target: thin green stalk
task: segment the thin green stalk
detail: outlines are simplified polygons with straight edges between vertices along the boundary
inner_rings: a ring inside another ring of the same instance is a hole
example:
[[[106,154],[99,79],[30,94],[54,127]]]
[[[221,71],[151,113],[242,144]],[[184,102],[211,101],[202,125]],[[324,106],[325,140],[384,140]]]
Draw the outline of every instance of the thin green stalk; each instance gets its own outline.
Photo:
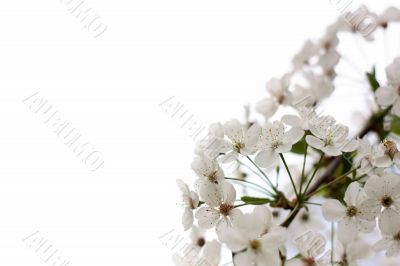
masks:
[[[280,154],[280,156],[282,160],[290,178],[290,180],[292,184],[295,194],[296,194],[296,198],[299,198],[299,194],[298,193],[293,179],[291,173],[285,160],[283,154]]]
[[[334,261],[334,224],[332,221],[331,226],[331,264],[334,265],[333,263]]]
[[[357,168],[354,169],[336,178],[332,181],[322,186],[317,190],[307,195],[306,195],[304,199],[307,199],[317,194],[326,188],[340,181],[344,178],[348,176],[350,174],[357,170]],[[363,175],[360,179],[364,177]],[[356,181],[355,179],[354,181]]]
[[[250,167],[246,164],[238,159],[237,160],[241,165],[245,167],[249,170],[254,174],[261,178],[264,178],[260,175],[261,174],[257,172],[252,168]]]
[[[233,206],[233,208],[236,208],[244,206],[249,205],[248,203],[245,203],[241,204]]]
[[[246,156],[246,157],[257,169],[262,175],[269,184],[273,190],[277,193],[278,192],[277,188],[276,188],[268,177],[259,167],[249,156]]]
[[[315,176],[321,165],[322,159],[323,161],[324,153],[322,153],[319,161],[312,175],[305,188],[305,189],[302,193],[302,194],[306,194],[308,189],[312,182]]]
[[[297,215],[298,211],[299,211],[300,205],[298,204],[297,203],[294,209],[293,209],[283,223],[281,223],[281,226],[287,227],[291,222],[293,220],[295,215]]]
[[[305,144],[305,149],[303,163],[301,178],[300,188],[299,189],[299,190],[301,194],[303,184],[305,177],[305,170],[307,154],[308,150],[308,145],[306,141]]]
[[[230,180],[234,180],[232,181],[247,183],[252,185],[260,189],[264,192],[271,196],[274,196],[274,194],[270,191],[263,187],[255,183],[242,179],[229,177],[225,177],[225,179]]]
[[[321,206],[322,206],[322,204],[313,202],[305,201],[303,202],[306,204],[314,205]]]

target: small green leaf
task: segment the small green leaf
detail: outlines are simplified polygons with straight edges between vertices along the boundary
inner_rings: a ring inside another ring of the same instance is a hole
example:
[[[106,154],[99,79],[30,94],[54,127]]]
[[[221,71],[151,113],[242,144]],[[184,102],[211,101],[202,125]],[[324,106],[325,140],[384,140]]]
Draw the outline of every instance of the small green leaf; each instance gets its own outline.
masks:
[[[243,196],[241,199],[243,202],[252,205],[261,205],[266,204],[271,202],[271,200],[266,198],[260,198],[247,196]]]
[[[391,126],[391,130],[390,131],[395,134],[400,135],[400,118],[396,116],[394,116],[393,119]]]
[[[370,85],[372,90],[375,92],[380,86],[380,85],[376,78],[376,71],[375,66],[374,66],[371,72],[367,72],[366,74]]]
[[[303,155],[305,151],[306,147],[306,143],[304,138],[297,143],[292,146],[292,148],[291,152],[298,154],[299,154]]]

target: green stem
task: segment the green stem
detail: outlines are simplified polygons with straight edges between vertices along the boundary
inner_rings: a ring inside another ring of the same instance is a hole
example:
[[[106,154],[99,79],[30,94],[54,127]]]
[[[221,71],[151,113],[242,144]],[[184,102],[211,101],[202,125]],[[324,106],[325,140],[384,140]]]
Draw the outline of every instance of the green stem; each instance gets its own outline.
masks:
[[[274,196],[272,192],[261,186],[255,183],[242,179],[229,177],[225,177],[225,179],[229,180],[233,180],[234,181],[247,183],[252,185],[260,189],[266,193],[267,193],[271,196]]]
[[[236,208],[244,206],[249,205],[248,203],[245,203],[241,204],[233,206],[233,208]]]
[[[322,153],[319,161],[312,175],[305,188],[305,189],[302,194],[306,194],[308,189],[312,182],[315,176],[321,165],[324,155],[324,153]]]
[[[357,168],[354,169],[336,178],[332,181],[322,186],[317,190],[307,195],[306,195],[304,199],[307,199],[317,194],[326,188],[332,185],[337,183],[350,174],[357,170]],[[360,179],[364,177],[363,175]],[[356,181],[355,179],[354,181]]]
[[[332,221],[331,226],[331,263],[333,266],[334,256],[334,224]]]
[[[283,154],[280,154],[280,158],[282,159],[282,163],[283,162],[286,169],[290,178],[290,180],[292,184],[294,191],[296,195],[296,198],[299,198],[299,194],[298,193],[293,179],[291,173],[285,160]]]
[[[246,156],[246,157],[257,169],[262,175],[269,184],[273,190],[277,193],[278,192],[277,188],[276,188],[268,177],[259,167],[249,156]]]
[[[294,218],[297,214],[300,208],[299,204],[297,204],[293,210],[291,212],[284,222],[281,225],[281,226],[286,227],[288,227]]]
[[[301,194],[303,184],[305,177],[305,170],[306,160],[307,156],[308,146],[307,142],[305,142],[305,149],[303,163],[301,178],[300,188],[299,189],[299,190]]]

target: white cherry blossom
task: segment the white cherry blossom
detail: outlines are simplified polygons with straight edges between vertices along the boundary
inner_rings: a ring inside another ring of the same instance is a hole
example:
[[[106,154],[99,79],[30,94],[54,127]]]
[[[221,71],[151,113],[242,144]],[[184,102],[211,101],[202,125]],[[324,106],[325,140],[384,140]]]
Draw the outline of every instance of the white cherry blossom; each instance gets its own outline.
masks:
[[[188,230],[193,224],[193,210],[194,210],[198,207],[199,203],[199,198],[196,192],[190,190],[188,185],[183,182],[182,180],[178,179],[176,182],[182,194],[182,208],[183,206],[182,222],[184,229],[184,230]]]
[[[293,258],[286,262],[285,266],[311,266],[309,265],[318,266],[331,266],[329,252],[325,251],[326,241],[324,237],[319,233],[315,233],[312,231],[306,231],[300,236],[295,239],[295,243],[298,250],[301,256],[300,258]]]
[[[230,250],[237,253],[234,257],[234,265],[241,266],[257,265],[260,266],[277,266],[281,265],[281,262],[279,254],[279,248],[283,245],[286,240],[286,230],[279,226],[275,226],[272,221],[272,215],[269,209],[264,206],[257,206],[251,214],[243,214],[237,221],[234,227],[228,229],[220,236],[220,240],[227,245]]]
[[[304,66],[309,64],[311,59],[312,58],[318,54],[318,46],[313,43],[313,42],[309,40],[304,43],[304,44],[302,48],[294,57],[292,61],[293,64],[296,69],[298,69]]]
[[[379,25],[384,28],[387,28],[389,23],[392,22],[400,22],[400,11],[398,8],[394,7],[388,7],[378,18],[378,22],[377,20],[378,25]]]
[[[174,254],[172,260],[176,266],[200,266],[198,265],[207,266],[218,266],[220,262],[221,258],[221,246],[219,242],[215,240],[206,243],[201,251],[195,247],[189,246],[180,254]]]
[[[320,116],[313,120],[310,126],[310,130],[313,135],[307,135],[306,138],[307,143],[311,146],[322,151],[327,155],[332,156],[337,156],[342,154],[342,152],[349,152],[353,151],[357,148],[358,142],[354,139],[348,140],[348,127],[341,125],[336,123],[335,119],[329,116]]]
[[[266,86],[267,90],[269,93],[269,97],[265,98],[257,103],[255,107],[256,111],[268,118],[275,114],[280,105],[286,106],[291,104],[292,99],[292,95],[289,90],[290,82],[290,78],[291,78],[289,74],[285,74],[282,78],[278,79],[279,78],[273,78],[269,80]]]
[[[379,218],[379,226],[380,230],[384,233],[391,232],[390,229],[393,223],[399,223],[400,221],[397,219],[400,208],[400,177],[392,173],[388,173],[383,176],[373,176],[368,179],[366,183],[364,188],[368,199],[364,202],[363,206],[369,209],[371,213],[372,213]]]
[[[200,227],[207,229],[215,227],[218,234],[230,227],[235,220],[241,213],[240,209],[233,207],[236,200],[236,192],[232,184],[226,181],[222,181],[217,185],[209,183],[205,183],[200,189],[200,193],[201,199],[205,202],[207,206],[199,208],[194,216],[198,219],[198,223]]]
[[[192,168],[199,177],[200,177],[201,181],[205,182],[209,182],[219,184],[217,183],[224,179],[224,173],[222,169],[218,163],[216,159],[211,159],[208,157],[204,155],[200,155],[195,157],[191,165]]]
[[[256,155],[255,160],[256,164],[261,167],[267,168],[278,164],[279,160],[279,154],[289,152],[291,149],[293,144],[297,143],[303,136],[304,132],[301,128],[297,127],[293,127],[289,130],[287,132],[283,123],[279,121],[275,121],[274,123],[268,123],[262,128],[262,132],[261,137],[259,143],[259,148],[260,152]]]
[[[400,79],[399,75],[400,71],[400,57],[397,57],[391,65],[386,68],[386,74],[388,81],[386,86],[382,86],[378,88],[375,94],[377,99],[378,104],[385,107],[392,106],[392,111],[396,116],[400,116]]]
[[[362,232],[366,233],[370,232],[375,228],[376,222],[375,220],[376,216],[374,209],[371,210],[369,205],[366,203],[367,198],[363,191],[362,191],[358,182],[352,182],[347,189],[344,198],[345,206],[336,199],[328,199],[322,207],[323,216],[330,222],[338,222],[338,230],[339,234],[346,237],[351,240],[356,238],[358,232]]]
[[[382,233],[382,239],[379,241],[374,245],[374,249],[377,251],[381,251],[385,250],[385,253],[387,257],[392,257],[400,254],[400,215],[396,213],[396,215],[393,219],[391,225],[383,232]]]
[[[336,265],[360,266],[359,261],[368,257],[371,247],[370,245],[361,239],[356,239],[351,241],[342,241],[338,242],[335,246],[334,263],[335,261]]]
[[[256,122],[249,128],[242,124],[236,119],[232,119],[224,124],[223,129],[224,129],[224,133],[227,138],[224,146],[227,147],[225,151],[225,155],[222,157],[221,161],[226,163],[235,160],[239,154],[246,156],[252,154],[256,151],[258,142],[260,135],[260,127]]]
[[[357,155],[354,159],[354,165],[359,167],[358,172],[361,174],[365,174],[370,173],[373,168],[377,167],[384,168],[392,165],[392,161],[390,157],[386,154],[384,145],[372,145],[367,138],[359,139],[359,146],[357,150]]]

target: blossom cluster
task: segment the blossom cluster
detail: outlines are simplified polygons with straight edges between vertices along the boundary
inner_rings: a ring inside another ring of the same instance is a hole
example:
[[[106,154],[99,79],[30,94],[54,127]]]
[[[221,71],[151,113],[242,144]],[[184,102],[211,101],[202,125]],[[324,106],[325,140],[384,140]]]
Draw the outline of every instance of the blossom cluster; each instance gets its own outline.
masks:
[[[260,119],[241,121],[237,119],[210,125],[207,137],[197,144],[191,166],[196,176],[192,188],[181,180],[177,181],[182,197],[182,222],[184,230],[190,231],[192,245],[200,249],[197,259],[188,261],[178,254],[174,254],[175,265],[220,265],[222,250],[228,251],[235,265],[241,266],[320,265],[341,265],[356,266],[376,253],[391,257],[400,255],[400,154],[397,145],[400,123],[400,57],[395,58],[386,68],[386,82],[379,82],[375,71],[363,73],[372,99],[371,116],[364,121],[364,125],[356,135],[351,134],[349,127],[338,122],[333,116],[321,114],[321,106],[338,89],[335,82],[339,77],[337,67],[346,59],[340,52],[340,40],[346,36],[363,39],[367,42],[374,42],[379,31],[386,32],[390,26],[400,23],[400,9],[391,7],[379,15],[369,12],[377,21],[378,27],[367,36],[362,36],[350,22],[340,18],[328,27],[324,35],[317,41],[307,41],[302,48],[292,59],[293,69],[279,78],[274,78],[267,82],[268,96],[256,103],[254,108]],[[277,119],[280,109],[286,113]]]

